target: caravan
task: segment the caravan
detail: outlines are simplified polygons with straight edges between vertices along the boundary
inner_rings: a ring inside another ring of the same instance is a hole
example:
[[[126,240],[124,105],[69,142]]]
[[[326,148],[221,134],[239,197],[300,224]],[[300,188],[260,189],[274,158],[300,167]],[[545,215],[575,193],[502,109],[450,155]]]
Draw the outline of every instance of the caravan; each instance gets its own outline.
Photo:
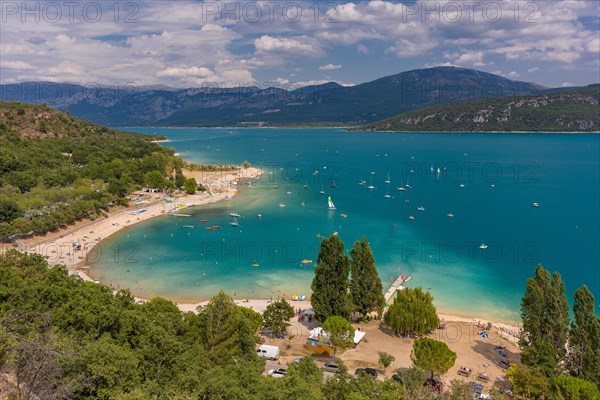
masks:
[[[280,351],[279,347],[277,346],[266,345],[262,345],[256,350],[258,356],[261,357],[271,360],[275,361],[279,359]]]

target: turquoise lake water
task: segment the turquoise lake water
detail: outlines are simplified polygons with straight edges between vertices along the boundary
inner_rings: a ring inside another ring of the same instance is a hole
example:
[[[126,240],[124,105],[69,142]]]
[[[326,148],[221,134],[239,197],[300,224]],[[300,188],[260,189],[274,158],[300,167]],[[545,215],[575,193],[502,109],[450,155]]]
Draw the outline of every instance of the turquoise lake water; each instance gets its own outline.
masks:
[[[352,133],[339,129],[201,129],[129,128],[137,132],[164,134],[172,141],[162,145],[175,148],[186,160],[202,163],[241,163],[245,160],[267,171],[251,188],[240,181],[241,193],[231,200],[185,211],[191,218],[161,216],[129,228],[103,242],[103,256],[93,264],[92,275],[116,287],[129,287],[137,296],[161,296],[184,302],[205,300],[222,289],[237,297],[267,298],[297,293],[309,295],[314,266],[301,264],[302,259],[316,259],[319,243],[318,236],[337,232],[348,248],[365,234],[371,244],[385,289],[400,272],[413,276],[408,285],[430,289],[440,310],[505,320],[517,320],[526,278],[532,275],[537,263],[562,274],[570,301],[576,288],[586,283],[600,303],[600,135],[528,134]],[[207,232],[200,219],[207,219],[210,225],[222,225],[222,229]],[[231,227],[229,213],[240,213],[239,227]],[[326,205],[329,195],[338,209],[330,211]],[[396,189],[409,184],[405,192]]]

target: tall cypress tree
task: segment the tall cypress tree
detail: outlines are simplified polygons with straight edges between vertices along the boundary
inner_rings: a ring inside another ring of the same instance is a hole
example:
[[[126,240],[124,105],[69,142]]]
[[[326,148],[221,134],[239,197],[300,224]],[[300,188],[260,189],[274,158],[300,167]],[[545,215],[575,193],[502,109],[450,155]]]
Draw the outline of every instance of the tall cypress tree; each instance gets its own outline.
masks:
[[[528,279],[526,292],[522,300],[521,313],[523,324],[523,333],[519,341],[522,352],[522,362],[527,365],[539,367],[548,377],[557,373],[557,366],[564,359],[566,352],[565,347],[567,339],[569,319],[568,312],[568,304],[564,292],[565,286],[559,273],[555,273],[550,278],[550,273],[540,265],[537,266],[534,277]]]
[[[350,250],[351,258],[351,267],[350,290],[352,301],[356,311],[360,312],[364,316],[373,311],[381,312],[383,308],[385,300],[382,291],[382,283],[375,265],[375,260],[371,249],[367,241],[366,237],[363,236],[362,241],[354,243],[354,248]]]
[[[344,245],[339,239],[337,235],[334,235],[329,238],[325,238],[321,243],[314,276],[311,287],[312,291],[311,304],[317,320],[324,321],[331,316],[341,316],[346,318],[349,316],[349,312],[346,301],[348,294],[348,278],[350,267],[350,262],[348,257],[344,252]]]
[[[594,297],[585,284],[575,292],[573,310],[575,318],[571,326],[570,332],[569,343],[568,369],[571,375],[582,378],[595,383],[600,386],[600,318],[594,313],[595,305]]]

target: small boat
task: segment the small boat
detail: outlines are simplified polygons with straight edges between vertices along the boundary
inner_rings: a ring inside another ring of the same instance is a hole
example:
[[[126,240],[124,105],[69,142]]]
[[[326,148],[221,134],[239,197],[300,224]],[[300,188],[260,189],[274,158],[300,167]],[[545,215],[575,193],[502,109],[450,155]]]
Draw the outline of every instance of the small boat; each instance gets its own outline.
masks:
[[[250,264],[252,265],[250,266],[255,267],[259,267],[260,265],[260,264],[255,262]]]
[[[218,225],[215,225],[211,228],[215,229],[219,229],[222,227]]]
[[[389,172],[388,172],[386,180],[384,181],[386,184],[390,184],[391,183],[390,176]]]
[[[239,226],[239,224],[236,218],[234,217],[232,221],[231,220],[230,225],[235,227]]]
[[[372,177],[370,183],[370,184],[367,188],[371,190],[372,190],[376,188],[374,187],[372,181]],[[374,172],[371,173],[374,174]]]
[[[313,172],[313,176],[315,176],[319,174],[319,171],[318,170],[314,170]]]
[[[411,220],[415,220],[415,217],[413,216],[409,216],[410,221]]]
[[[241,215],[235,212],[234,212],[230,213],[231,218],[232,217],[236,217],[235,218],[241,217]]]
[[[332,188],[336,188],[337,187],[336,184],[335,179],[332,184],[329,186]]]
[[[384,198],[391,198],[391,196],[389,192],[389,185],[387,191],[387,192],[384,196]]]
[[[403,201],[406,203],[410,203],[410,201],[411,200],[407,199]]]
[[[438,166],[437,170],[437,174],[440,174],[441,172],[441,170]]]
[[[340,217],[347,218],[348,215],[344,213],[343,213],[339,215],[342,216]]]
[[[402,187],[398,187],[397,190],[399,191],[403,191],[401,192],[406,191],[406,188]]]
[[[279,207],[285,207],[287,206],[283,203],[281,203],[280,202]]]
[[[213,229],[212,227],[206,227],[205,230],[210,231],[214,230]]]
[[[304,186],[302,187],[306,189],[309,187],[307,181],[306,181]]]
[[[489,247],[485,244],[483,243],[478,247],[481,249],[486,249]]]
[[[361,177],[361,181],[360,179],[359,184],[360,186],[364,186],[366,185],[366,181]]]
[[[325,192],[322,184],[322,188],[320,192],[319,193],[323,195],[324,193],[325,195]]]
[[[310,264],[314,261],[309,259],[305,259],[300,262],[303,264]]]
[[[301,207],[305,207],[305,203],[303,202],[301,202]]]
[[[466,186],[464,184],[460,184],[459,187],[463,188]]]
[[[328,209],[331,210],[335,210],[336,208],[333,202],[332,201],[331,197],[328,197]]]
[[[422,206],[420,206],[416,209],[419,211],[425,211],[425,208]]]
[[[200,220],[201,223],[205,223],[209,222],[205,219]]]
[[[454,216],[454,214],[452,213],[448,213],[447,216],[451,218],[455,217]]]
[[[289,195],[293,192],[291,192],[291,187],[288,187],[288,192],[287,190],[286,194]]]
[[[258,218],[262,218],[262,214],[258,214],[257,216]]]
[[[540,204],[536,202],[535,202],[531,205],[536,208],[540,207]]]
[[[194,228],[194,226],[190,225],[183,225],[184,228]]]

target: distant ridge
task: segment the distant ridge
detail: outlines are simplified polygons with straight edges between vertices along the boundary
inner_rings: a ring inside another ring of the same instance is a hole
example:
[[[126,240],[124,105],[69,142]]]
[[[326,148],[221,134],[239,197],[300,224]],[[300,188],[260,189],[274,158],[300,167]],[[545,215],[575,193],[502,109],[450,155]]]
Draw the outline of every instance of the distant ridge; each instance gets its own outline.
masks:
[[[370,123],[408,111],[451,102],[462,102],[472,100],[539,93],[547,89],[537,84],[510,80],[500,76],[476,70],[454,67],[435,67],[404,72],[346,88],[334,82],[297,88],[291,84],[287,88],[247,86],[232,88],[211,87],[180,89],[164,87],[138,88],[132,85],[117,87],[98,87],[91,85],[34,82],[0,85],[0,98],[6,101],[20,101],[30,103],[44,103],[98,123],[113,126],[245,126],[336,125],[357,126]]]
[[[391,118],[364,126],[354,130],[381,131],[443,131],[462,132],[467,131],[484,132],[488,131],[499,132],[524,131],[529,132],[600,132],[600,83],[580,88],[556,91],[552,90],[533,95],[508,97],[457,103],[450,103],[404,113]]]

